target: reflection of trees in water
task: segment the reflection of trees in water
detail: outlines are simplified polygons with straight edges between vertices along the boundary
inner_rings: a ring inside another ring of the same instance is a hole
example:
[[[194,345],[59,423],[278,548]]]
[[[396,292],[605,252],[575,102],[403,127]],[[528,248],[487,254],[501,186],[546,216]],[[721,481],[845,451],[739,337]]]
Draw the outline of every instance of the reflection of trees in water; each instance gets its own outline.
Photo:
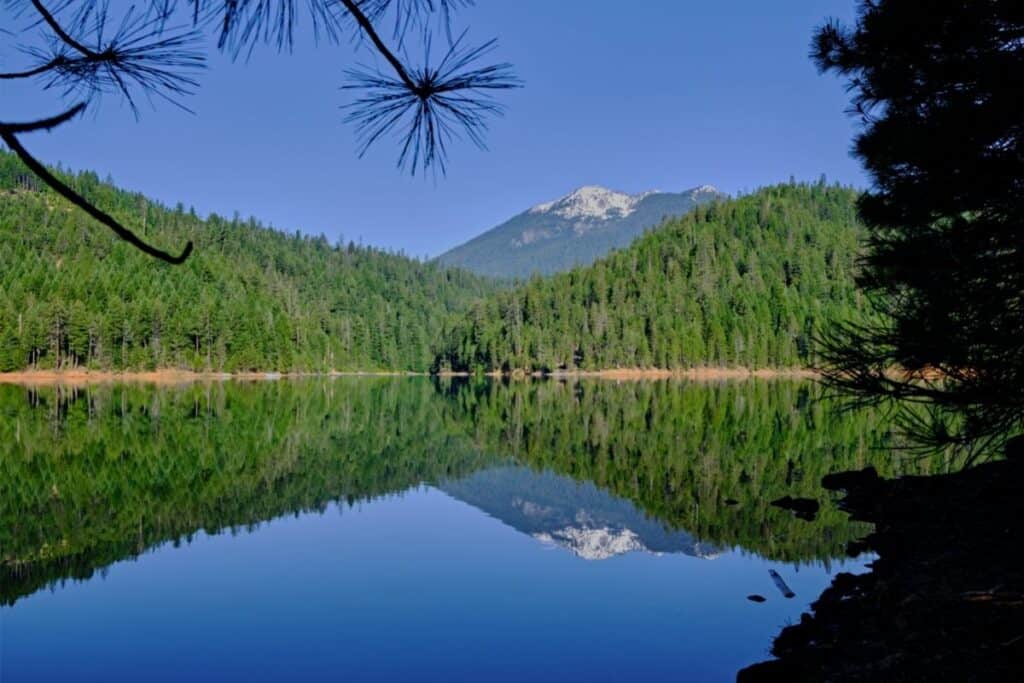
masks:
[[[451,439],[441,412],[443,405],[427,382],[363,381],[196,385],[160,390],[137,386],[97,387],[70,393],[52,389],[30,390],[0,386],[0,443],[6,444],[0,463],[3,496],[0,500],[1,600],[8,602],[57,578],[90,576],[94,570],[168,540],[190,540],[194,532],[246,528],[284,514],[323,510],[332,501],[354,502],[402,490],[439,477],[457,477],[478,469],[488,460]]]
[[[733,545],[778,559],[799,561],[835,557],[858,530],[828,506],[811,525],[766,504],[783,494],[816,495],[821,474],[874,462],[891,470],[891,458],[872,458],[872,450],[888,444],[887,431],[877,413],[838,413],[819,400],[812,385],[787,382],[677,385],[666,383],[432,383],[427,380],[362,380],[196,385],[161,389],[125,386],[72,389],[0,387],[0,442],[5,444],[0,466],[4,495],[0,500],[1,598],[7,603],[57,579],[89,577],[95,570],[169,540],[188,540],[198,531],[246,528],[284,514],[323,510],[330,501],[353,502],[404,490],[420,483],[456,479],[508,458],[594,484],[636,505],[671,528],[685,529],[709,544]]]
[[[884,473],[928,468],[929,464],[920,460],[901,463],[890,456],[893,437],[880,411],[840,411],[835,404],[822,398],[821,390],[811,382],[776,381],[772,382],[688,383],[655,382],[611,383],[512,382],[465,385],[461,405],[478,448],[512,456],[524,463],[590,481],[617,496],[631,500],[650,515],[716,546],[735,546],[785,562],[819,560],[841,556],[848,541],[864,533],[865,526],[852,524],[834,506],[825,505],[813,523],[795,519],[791,513],[771,506],[769,502],[785,495],[821,498],[820,480],[823,474],[874,465]]]

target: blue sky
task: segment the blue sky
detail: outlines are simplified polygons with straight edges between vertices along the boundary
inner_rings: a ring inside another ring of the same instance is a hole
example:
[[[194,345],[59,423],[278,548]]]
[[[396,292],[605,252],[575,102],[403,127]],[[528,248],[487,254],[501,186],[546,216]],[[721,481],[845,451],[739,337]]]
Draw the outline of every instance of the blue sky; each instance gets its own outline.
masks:
[[[45,161],[111,175],[118,184],[171,204],[180,202],[202,213],[252,215],[279,228],[353,239],[418,256],[433,256],[501,222],[524,209],[590,183],[630,192],[652,189],[681,190],[708,182],[731,194],[790,178],[817,179],[823,172],[830,179],[863,187],[866,177],[848,153],[855,123],[846,115],[847,97],[839,80],[818,74],[807,56],[812,30],[827,17],[852,18],[855,0],[717,0],[641,0],[631,3],[586,0],[480,0],[455,20],[476,43],[495,36],[501,41],[495,59],[512,61],[526,88],[503,95],[507,115],[492,122],[486,152],[464,143],[453,148],[447,177],[410,179],[395,168],[397,144],[385,142],[358,160],[355,135],[338,108],[353,96],[340,90],[344,68],[373,58],[348,46],[316,45],[303,31],[291,56],[261,47],[246,64],[213,53],[199,92],[187,100],[195,116],[165,105],[143,110],[140,121],[112,97],[81,120],[52,133],[23,138],[26,145]],[[10,121],[58,110],[57,97],[0,81],[0,117]],[[0,35],[0,63],[12,67],[18,62],[9,38]],[[0,26],[22,26],[0,9]]]

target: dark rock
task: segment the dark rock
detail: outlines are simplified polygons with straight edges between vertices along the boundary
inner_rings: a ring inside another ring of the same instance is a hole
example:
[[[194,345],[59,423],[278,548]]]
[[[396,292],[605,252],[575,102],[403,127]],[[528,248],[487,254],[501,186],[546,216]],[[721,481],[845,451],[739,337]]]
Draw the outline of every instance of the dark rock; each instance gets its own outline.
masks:
[[[836,491],[845,491],[858,490],[878,487],[881,480],[875,468],[870,466],[862,470],[836,473],[824,476],[821,483],[825,489]]]
[[[791,681],[800,680],[800,670],[790,665],[788,661],[772,660],[749,666],[738,672],[737,677],[737,683],[745,683],[771,681]]]
[[[1011,495],[1011,481],[1019,480],[1024,452],[1016,460],[996,461],[942,474],[881,480],[873,470],[825,477],[826,486],[847,490],[841,505],[853,518],[872,523],[875,530],[849,550],[873,549],[877,556],[864,574],[840,573],[797,623],[785,627],[774,640],[771,652],[778,659],[745,668],[736,679],[742,681],[994,681],[1024,680],[1024,563],[1020,563],[1020,538],[1024,537],[1024,495]],[[1024,450],[1024,442],[1012,446]]]
[[[1012,438],[1007,441],[1004,448],[1004,452],[1005,456],[1008,460],[1020,463],[1024,463],[1024,435],[1020,435]]]
[[[850,541],[847,546],[846,551],[847,556],[851,558],[855,558],[866,552],[871,552],[873,549],[870,544],[863,540],[857,540],[853,541]]]
[[[804,498],[794,498],[790,496],[786,496],[771,502],[771,505],[794,512],[797,517],[810,521],[814,519],[820,508],[820,504],[816,500]]]

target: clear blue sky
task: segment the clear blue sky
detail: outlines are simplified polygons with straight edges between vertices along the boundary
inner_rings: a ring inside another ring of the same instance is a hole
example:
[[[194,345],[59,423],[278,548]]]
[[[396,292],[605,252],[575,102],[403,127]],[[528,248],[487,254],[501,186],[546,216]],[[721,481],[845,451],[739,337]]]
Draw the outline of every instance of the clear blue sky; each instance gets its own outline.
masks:
[[[812,30],[827,17],[853,18],[854,0],[717,0],[641,0],[629,3],[582,0],[480,0],[456,19],[475,41],[499,37],[498,59],[512,61],[526,88],[503,95],[508,114],[492,123],[486,152],[464,143],[454,148],[447,177],[411,178],[394,168],[397,145],[384,142],[359,161],[353,128],[343,124],[339,106],[352,96],[339,90],[343,69],[357,60],[350,45],[316,47],[303,31],[292,56],[261,47],[249,62],[234,63],[214,52],[198,93],[187,101],[195,116],[165,105],[143,110],[140,122],[112,97],[84,119],[53,133],[24,138],[26,145],[45,161],[112,175],[118,184],[172,204],[180,201],[202,213],[252,215],[279,228],[353,239],[419,256],[436,255],[535,204],[562,195],[583,184],[598,184],[625,191],[680,190],[709,182],[730,194],[789,179],[827,178],[862,186],[867,181],[849,152],[854,123],[845,113],[847,98],[840,81],[818,74],[807,57]],[[0,116],[10,121],[58,110],[60,100],[0,81]],[[0,35],[0,64],[16,65],[9,37]],[[17,26],[6,12],[0,9],[0,27]]]

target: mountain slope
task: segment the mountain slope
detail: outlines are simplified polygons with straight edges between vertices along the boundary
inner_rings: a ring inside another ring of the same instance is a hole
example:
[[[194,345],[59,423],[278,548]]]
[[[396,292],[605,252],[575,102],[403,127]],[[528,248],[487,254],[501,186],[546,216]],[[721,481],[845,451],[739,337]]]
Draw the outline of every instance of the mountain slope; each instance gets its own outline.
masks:
[[[643,236],[629,247],[593,264],[494,295],[473,307],[451,330],[435,368],[465,371],[515,370],[542,371],[628,367],[683,368],[697,366],[791,367],[812,365],[815,360],[811,341],[815,331],[835,321],[861,315],[862,306],[853,279],[861,229],[856,220],[855,191],[838,187],[790,184],[767,188],[743,198],[702,207]]]
[[[355,245],[333,246],[325,239],[269,230],[253,220],[227,219],[215,216],[202,220],[179,205],[173,210],[103,183],[91,172],[67,178],[81,193],[159,245],[176,248],[193,239],[196,252],[183,266],[172,267],[144,256],[34,181],[14,156],[0,151],[0,371],[84,367],[113,370],[171,367],[214,371],[360,369],[427,370],[446,318],[496,286],[470,274]]]
[[[561,199],[536,206],[501,225],[437,257],[440,263],[464,268],[480,274],[496,277],[525,277],[535,273],[548,274],[591,263],[613,249],[627,246],[644,231],[659,224],[667,217],[684,215],[696,206],[724,197],[712,187],[706,185],[681,193],[650,192],[637,195],[630,195],[592,186],[581,188]]]

